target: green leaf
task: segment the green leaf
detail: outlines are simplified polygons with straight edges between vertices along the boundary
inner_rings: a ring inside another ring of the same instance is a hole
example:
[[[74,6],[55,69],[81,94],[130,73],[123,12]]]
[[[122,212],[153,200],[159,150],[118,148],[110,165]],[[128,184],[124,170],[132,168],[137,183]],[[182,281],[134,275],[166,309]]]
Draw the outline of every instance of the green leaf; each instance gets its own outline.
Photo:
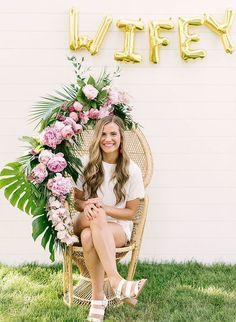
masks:
[[[39,216],[32,222],[32,229],[33,227],[32,236],[35,241],[39,235],[43,233],[48,226],[48,220],[46,216],[46,214]]]
[[[44,250],[46,246],[49,241],[50,237],[51,237],[52,229],[53,228],[49,227],[48,228],[45,232],[43,237],[41,241],[41,245],[43,246]]]
[[[50,241],[49,245],[50,257],[51,261],[54,262],[55,260],[55,253],[54,249],[55,245],[55,239],[54,235],[52,235]]]
[[[97,108],[97,105],[95,101],[91,101],[90,106],[95,109]]]
[[[24,136],[21,138],[20,139],[21,141],[28,142],[31,146],[35,148],[36,147],[39,145],[40,145],[40,144],[39,140],[36,139],[32,137]]]
[[[96,99],[98,101],[102,103],[105,102],[106,98],[107,100],[107,92],[108,91],[104,90],[100,92]]]
[[[23,170],[21,163],[17,162],[12,162],[14,163],[9,163],[5,165],[4,169],[0,172],[0,188],[5,188],[4,194],[6,198],[10,201],[13,206],[17,206],[20,210],[24,210],[25,212],[29,214],[35,209],[37,204],[43,199],[41,195],[37,190],[37,195],[35,192],[35,187],[32,183],[28,181]]]
[[[87,82],[87,84],[89,84],[95,87],[96,86],[96,82],[94,78],[91,76],[90,76]]]

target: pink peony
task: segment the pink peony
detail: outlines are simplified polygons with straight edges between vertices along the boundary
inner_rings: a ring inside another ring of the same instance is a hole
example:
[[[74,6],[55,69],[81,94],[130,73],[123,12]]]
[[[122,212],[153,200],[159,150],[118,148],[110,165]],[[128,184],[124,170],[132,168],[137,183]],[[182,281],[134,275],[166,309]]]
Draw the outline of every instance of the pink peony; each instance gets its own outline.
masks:
[[[89,118],[94,119],[98,119],[100,114],[99,110],[92,108],[89,110],[88,116]]]
[[[69,107],[69,111],[71,112],[75,111],[74,106],[73,105]]]
[[[58,196],[65,195],[69,193],[72,187],[72,184],[70,179],[69,178],[65,178],[59,173],[57,173],[55,178],[49,179],[47,184],[47,188],[53,192],[51,193],[55,196]]]
[[[40,163],[42,163],[46,165],[47,165],[48,162],[54,155],[51,150],[43,150],[39,155],[38,159]]]
[[[89,84],[87,85],[85,85],[82,89],[82,90],[84,94],[88,100],[92,100],[96,98],[98,94],[98,90],[93,86]]]
[[[79,119],[78,114],[75,112],[71,112],[69,115],[70,119],[71,117],[76,123]]]
[[[43,131],[42,136],[42,144],[50,147],[55,149],[57,145],[61,143],[63,138],[62,137],[60,130],[52,126],[50,127],[48,127]],[[58,123],[60,123],[59,121]]]
[[[34,167],[29,177],[28,176],[28,180],[33,182],[34,183],[38,183],[38,184],[43,182],[48,175],[47,168],[46,170],[46,165],[42,163],[39,163],[38,165]]]
[[[66,160],[63,157],[63,153],[61,157],[61,155],[56,155],[49,160],[47,164],[48,169],[51,171],[56,173],[59,172],[63,171],[66,168],[67,164]]]
[[[75,111],[80,112],[83,108],[83,106],[80,102],[76,101],[75,101],[73,105]]]
[[[72,138],[74,134],[74,132],[71,126],[72,125],[65,125],[63,129],[61,130],[61,134],[63,139],[67,139],[68,140]]]
[[[74,128],[75,134],[79,134],[82,133],[83,130],[82,125],[78,124],[76,124],[76,126]]]

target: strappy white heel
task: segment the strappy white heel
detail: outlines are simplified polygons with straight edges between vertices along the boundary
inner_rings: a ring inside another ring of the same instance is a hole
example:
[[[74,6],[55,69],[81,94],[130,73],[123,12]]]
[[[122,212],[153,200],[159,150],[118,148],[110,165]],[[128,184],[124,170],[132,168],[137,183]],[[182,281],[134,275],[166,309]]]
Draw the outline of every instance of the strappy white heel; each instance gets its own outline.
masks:
[[[147,281],[147,279],[143,279],[136,281],[128,281],[124,279],[122,279],[119,283],[116,289],[114,289],[115,294],[118,299],[132,306],[134,306],[136,305],[138,301],[137,298],[143,289]],[[122,289],[125,284],[124,290],[122,290]],[[133,292],[132,289],[133,285],[134,287]]]
[[[87,321],[92,322],[102,322],[104,319],[105,310],[108,304],[108,300],[107,299],[105,295],[104,300],[91,300],[91,306],[89,311],[89,315],[88,316]]]

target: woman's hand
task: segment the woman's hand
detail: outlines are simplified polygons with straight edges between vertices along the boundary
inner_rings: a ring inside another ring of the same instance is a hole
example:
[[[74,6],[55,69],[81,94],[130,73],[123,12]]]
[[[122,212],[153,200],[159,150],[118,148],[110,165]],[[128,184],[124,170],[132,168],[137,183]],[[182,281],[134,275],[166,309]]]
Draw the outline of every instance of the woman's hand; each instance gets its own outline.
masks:
[[[89,200],[85,201],[85,206],[88,205],[93,204],[98,208],[103,208],[104,206],[104,205],[101,199],[99,198],[90,198],[92,199],[87,199]]]
[[[84,209],[84,213],[86,217],[88,220],[92,220],[97,217],[98,213],[98,207],[93,203],[89,203],[85,205]]]

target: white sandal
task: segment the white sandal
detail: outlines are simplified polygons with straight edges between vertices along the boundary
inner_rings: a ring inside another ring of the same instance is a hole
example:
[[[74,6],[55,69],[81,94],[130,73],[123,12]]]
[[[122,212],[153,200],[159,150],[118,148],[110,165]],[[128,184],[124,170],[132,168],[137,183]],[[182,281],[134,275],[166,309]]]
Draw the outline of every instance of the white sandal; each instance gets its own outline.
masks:
[[[136,281],[128,281],[124,279],[122,279],[119,283],[116,289],[114,289],[115,294],[118,299],[132,306],[134,306],[138,303],[137,298],[143,289],[147,281],[147,279],[143,279]],[[131,296],[132,292],[131,292],[133,284],[135,284],[135,286],[133,292],[134,295]],[[126,284],[124,290],[125,291],[121,291],[125,283]]]
[[[92,322],[102,322],[104,317],[105,311],[106,308],[108,304],[108,301],[105,295],[104,300],[91,300],[91,306],[89,311],[89,315],[88,316],[87,321]]]

